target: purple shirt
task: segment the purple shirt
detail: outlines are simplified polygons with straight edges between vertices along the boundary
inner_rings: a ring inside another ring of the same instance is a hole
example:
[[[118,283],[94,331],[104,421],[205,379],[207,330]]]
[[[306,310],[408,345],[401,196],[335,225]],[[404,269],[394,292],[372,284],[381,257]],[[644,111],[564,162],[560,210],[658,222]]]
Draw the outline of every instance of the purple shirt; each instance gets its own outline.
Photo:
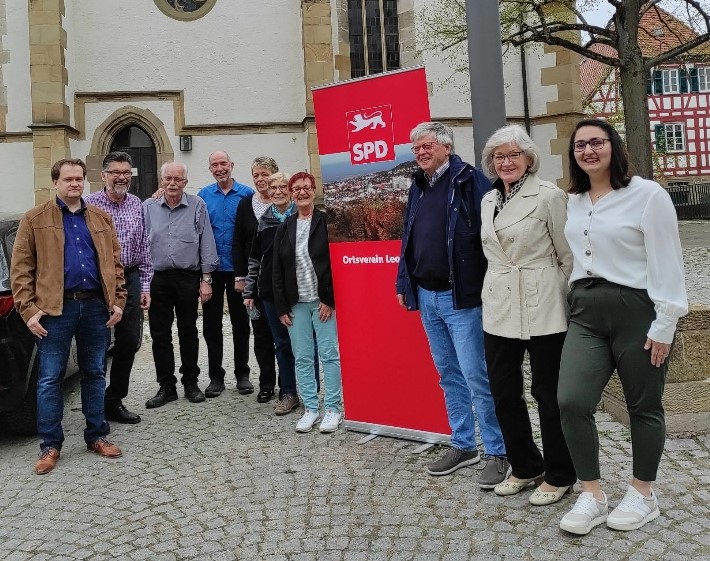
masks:
[[[141,200],[134,195],[127,193],[122,202],[114,202],[106,194],[104,189],[90,194],[84,198],[85,202],[104,210],[112,217],[121,249],[121,261],[125,269],[137,266],[139,270],[142,293],[150,293],[150,284],[153,274],[153,268],[147,238]]]

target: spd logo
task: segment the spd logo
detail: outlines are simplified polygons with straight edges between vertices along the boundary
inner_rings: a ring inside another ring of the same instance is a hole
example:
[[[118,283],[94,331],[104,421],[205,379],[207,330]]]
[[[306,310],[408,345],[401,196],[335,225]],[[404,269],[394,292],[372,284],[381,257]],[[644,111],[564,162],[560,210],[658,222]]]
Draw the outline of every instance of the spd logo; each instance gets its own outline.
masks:
[[[391,109],[391,105],[385,105],[346,112],[346,116],[351,164],[356,165],[395,160],[394,139]]]

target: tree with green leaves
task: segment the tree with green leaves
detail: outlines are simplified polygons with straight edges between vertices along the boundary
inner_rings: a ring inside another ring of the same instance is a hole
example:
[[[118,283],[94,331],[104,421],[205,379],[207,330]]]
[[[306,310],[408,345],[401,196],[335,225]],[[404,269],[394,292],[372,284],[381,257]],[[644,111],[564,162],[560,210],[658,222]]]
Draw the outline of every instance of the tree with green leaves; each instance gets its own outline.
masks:
[[[664,62],[682,62],[710,39],[710,10],[706,0],[530,0],[500,0],[502,41],[504,45],[520,46],[525,44],[538,43],[563,47],[619,70],[627,146],[639,175],[653,178],[653,164],[647,94],[647,81],[652,70]],[[419,14],[418,23],[425,33],[419,34],[421,48],[441,52],[454,71],[468,72],[465,44],[466,38],[466,0],[432,0],[432,4]],[[607,6],[613,14],[604,27],[588,23],[588,14]],[[642,47],[644,42],[662,37],[676,40],[660,41],[652,53]],[[656,17],[647,19],[654,22],[653,28],[645,28],[641,21],[648,12],[655,12]],[[679,20],[688,25],[677,26]],[[695,30],[690,34],[686,33],[689,28]]]

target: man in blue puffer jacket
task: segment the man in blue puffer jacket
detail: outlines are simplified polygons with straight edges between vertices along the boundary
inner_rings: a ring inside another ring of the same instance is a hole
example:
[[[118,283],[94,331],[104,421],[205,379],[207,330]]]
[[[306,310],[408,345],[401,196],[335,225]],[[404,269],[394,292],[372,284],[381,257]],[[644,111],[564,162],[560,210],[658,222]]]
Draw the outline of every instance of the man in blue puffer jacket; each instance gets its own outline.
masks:
[[[462,467],[478,463],[480,459],[475,440],[474,406],[487,462],[479,478],[479,487],[489,490],[505,479],[509,468],[505,448],[489,386],[484,353],[481,308],[481,291],[487,264],[481,246],[480,202],[483,196],[492,186],[481,172],[454,154],[453,130],[440,123],[428,122],[419,124],[410,133],[418,168],[409,191],[396,289],[400,305],[411,311],[419,310],[444,395],[451,432],[451,449],[427,467],[430,475],[447,475]]]

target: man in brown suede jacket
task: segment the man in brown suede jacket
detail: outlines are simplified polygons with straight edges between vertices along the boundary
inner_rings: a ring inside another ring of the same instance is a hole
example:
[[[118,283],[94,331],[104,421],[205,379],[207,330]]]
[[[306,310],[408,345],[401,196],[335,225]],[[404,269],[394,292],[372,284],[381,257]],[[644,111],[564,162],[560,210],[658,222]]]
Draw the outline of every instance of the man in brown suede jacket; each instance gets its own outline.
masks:
[[[106,439],[109,429],[104,412],[106,353],[110,339],[110,328],[120,321],[126,297],[123,267],[120,262],[120,248],[110,215],[97,208],[86,205],[82,199],[86,169],[84,163],[77,159],[63,159],[54,164],[51,171],[57,197],[27,212],[20,223],[13,251],[11,274],[12,289],[16,308],[36,338],[39,367],[37,386],[37,429],[41,440],[40,455],[35,467],[36,474],[46,474],[54,468],[59,458],[64,436],[62,428],[63,400],[61,383],[66,367],[72,339],[76,339],[78,361],[81,372],[82,410],[86,419],[84,437],[88,450],[113,459],[122,455],[120,448]]]

